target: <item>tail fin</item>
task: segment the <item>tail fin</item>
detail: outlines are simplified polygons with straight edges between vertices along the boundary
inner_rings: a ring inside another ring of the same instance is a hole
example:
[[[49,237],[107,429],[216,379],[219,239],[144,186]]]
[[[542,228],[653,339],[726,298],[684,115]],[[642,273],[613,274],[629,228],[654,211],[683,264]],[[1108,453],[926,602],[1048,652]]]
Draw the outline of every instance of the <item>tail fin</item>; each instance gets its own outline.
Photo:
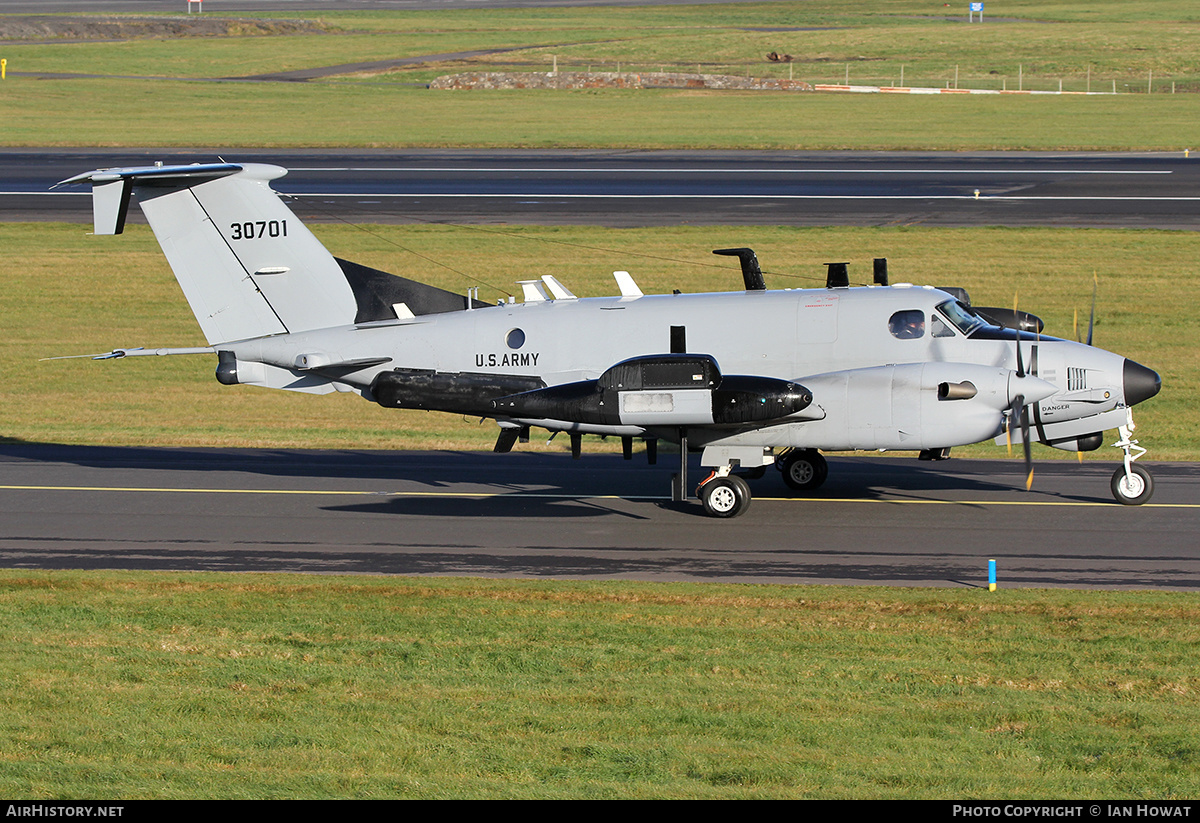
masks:
[[[339,264],[270,187],[269,182],[288,173],[275,165],[221,163],[183,166],[161,166],[96,170],[68,179],[62,183],[92,183],[95,234],[121,234],[131,194],[136,196],[210,345],[277,334],[310,330],[355,323],[357,300]]]

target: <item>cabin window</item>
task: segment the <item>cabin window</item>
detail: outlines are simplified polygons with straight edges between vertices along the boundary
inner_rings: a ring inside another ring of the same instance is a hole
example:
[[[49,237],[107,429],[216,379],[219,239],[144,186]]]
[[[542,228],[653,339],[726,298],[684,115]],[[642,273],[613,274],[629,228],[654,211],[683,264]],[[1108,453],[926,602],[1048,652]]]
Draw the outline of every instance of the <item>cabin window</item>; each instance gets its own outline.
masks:
[[[917,339],[923,337],[925,333],[925,316],[923,311],[914,309],[895,312],[889,320],[889,332],[898,339]]]

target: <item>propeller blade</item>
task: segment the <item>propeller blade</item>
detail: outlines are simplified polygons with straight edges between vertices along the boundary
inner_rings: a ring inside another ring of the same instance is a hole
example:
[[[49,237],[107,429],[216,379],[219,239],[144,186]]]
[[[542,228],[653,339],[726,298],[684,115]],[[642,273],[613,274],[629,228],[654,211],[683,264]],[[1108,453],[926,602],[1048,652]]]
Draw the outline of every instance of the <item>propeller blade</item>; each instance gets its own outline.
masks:
[[[1025,375],[1020,343],[1020,331],[1018,322],[1018,328],[1014,328],[1015,338],[1017,366],[1016,370],[1018,379],[1024,377]],[[1017,294],[1014,292],[1014,309],[1013,307],[1014,316],[1017,316]]]
[[[1020,425],[1026,474],[1026,491],[1031,489],[1034,470],[1032,464],[1029,409],[1025,402],[1025,395],[1017,395],[1009,409],[1008,422],[1006,429],[1008,444],[1008,454],[1012,455],[1012,431],[1015,426]]]
[[[1096,301],[1098,286],[1098,278],[1094,270],[1093,274],[1094,278],[1092,302],[1087,339],[1087,345],[1090,346],[1093,344],[1093,333],[1096,308]]]
[[[1030,429],[1029,420],[1029,410],[1027,406],[1022,406],[1021,413],[1021,423],[1026,473],[1026,491],[1031,490],[1034,472],[1031,454]]]
[[[1008,454],[1011,458],[1012,455],[1012,435],[1013,429],[1024,406],[1024,395],[1017,395],[1009,409],[1006,430],[1006,434]]]

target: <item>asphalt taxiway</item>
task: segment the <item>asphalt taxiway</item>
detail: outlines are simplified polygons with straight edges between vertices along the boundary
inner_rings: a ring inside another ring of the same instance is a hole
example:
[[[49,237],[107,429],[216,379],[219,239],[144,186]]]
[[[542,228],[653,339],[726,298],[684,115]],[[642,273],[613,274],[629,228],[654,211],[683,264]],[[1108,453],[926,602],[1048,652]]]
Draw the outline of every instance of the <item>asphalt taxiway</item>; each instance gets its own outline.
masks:
[[[987,585],[987,560],[996,559],[1001,587],[1200,589],[1200,559],[1195,536],[1200,508],[1200,465],[1155,464],[1156,496],[1144,507],[1126,507],[1113,502],[1107,486],[1117,462],[1039,462],[1033,492],[1024,492],[1020,462],[961,460],[925,463],[906,458],[832,455],[828,484],[808,497],[791,497],[775,471],[752,483],[755,499],[746,515],[726,522],[705,517],[698,502],[670,503],[668,489],[673,457],[663,454],[657,467],[607,454],[586,455],[579,462],[558,454],[111,448],[4,444],[0,446],[0,565],[10,568],[98,568],[430,575],[976,587]]]

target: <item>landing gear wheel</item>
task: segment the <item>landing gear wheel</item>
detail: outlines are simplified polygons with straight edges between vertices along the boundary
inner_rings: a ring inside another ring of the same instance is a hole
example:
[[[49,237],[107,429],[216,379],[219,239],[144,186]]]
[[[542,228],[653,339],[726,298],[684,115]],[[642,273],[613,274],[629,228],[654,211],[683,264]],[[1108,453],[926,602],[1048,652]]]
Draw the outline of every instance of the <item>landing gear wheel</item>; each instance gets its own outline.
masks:
[[[1111,488],[1114,498],[1123,505],[1140,505],[1148,501],[1153,494],[1154,486],[1151,474],[1145,469],[1135,464],[1130,467],[1130,472],[1128,476],[1124,467],[1120,468],[1112,475]]]
[[[750,507],[751,495],[748,484],[741,478],[735,475],[722,476],[715,477],[702,484],[698,490],[706,513],[711,516],[722,518],[732,518],[742,514]]]
[[[794,490],[805,491],[817,489],[824,483],[828,475],[828,463],[815,449],[789,451],[780,459],[780,467],[785,483]]]

